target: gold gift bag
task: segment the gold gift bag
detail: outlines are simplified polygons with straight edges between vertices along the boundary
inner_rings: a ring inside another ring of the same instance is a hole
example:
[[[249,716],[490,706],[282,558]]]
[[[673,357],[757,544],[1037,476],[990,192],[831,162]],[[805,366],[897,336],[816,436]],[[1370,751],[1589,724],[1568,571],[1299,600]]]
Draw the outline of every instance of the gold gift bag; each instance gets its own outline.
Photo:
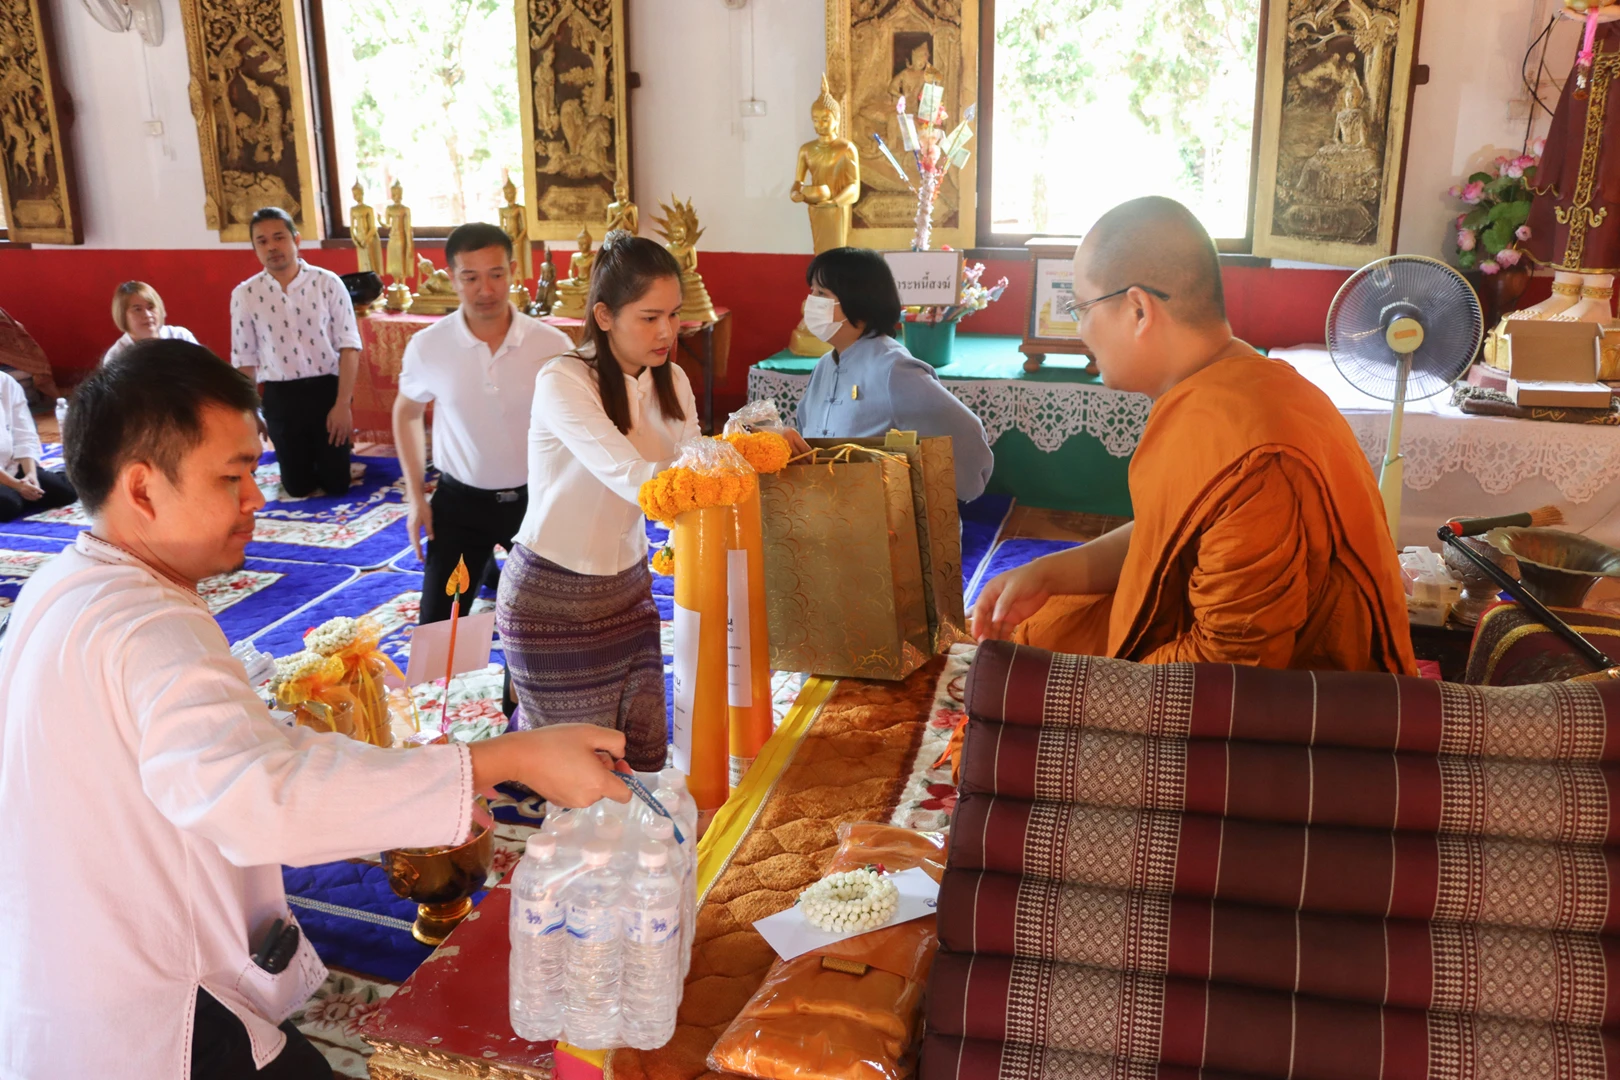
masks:
[[[763,507],[767,614],[772,668],[827,676],[900,680],[922,664],[932,654],[909,464],[904,454],[845,444],[815,450],[813,459],[760,478]]]

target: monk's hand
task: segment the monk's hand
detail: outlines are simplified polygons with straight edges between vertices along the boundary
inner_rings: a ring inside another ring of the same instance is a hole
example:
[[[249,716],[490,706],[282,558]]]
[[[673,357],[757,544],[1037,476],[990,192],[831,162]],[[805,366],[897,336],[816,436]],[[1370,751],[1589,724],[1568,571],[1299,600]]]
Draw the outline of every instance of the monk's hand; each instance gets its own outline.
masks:
[[[1037,562],[1005,572],[992,579],[982,590],[973,607],[971,622],[973,635],[980,641],[991,639],[1008,639],[1019,624],[1036,614],[1052,595],[1043,570]]]
[[[483,791],[502,781],[519,781],[554,805],[572,808],[590,806],[604,797],[622,803],[630,801],[629,787],[613,775],[626,747],[622,732],[586,724],[562,724],[529,731],[512,732],[471,744],[474,790]]]

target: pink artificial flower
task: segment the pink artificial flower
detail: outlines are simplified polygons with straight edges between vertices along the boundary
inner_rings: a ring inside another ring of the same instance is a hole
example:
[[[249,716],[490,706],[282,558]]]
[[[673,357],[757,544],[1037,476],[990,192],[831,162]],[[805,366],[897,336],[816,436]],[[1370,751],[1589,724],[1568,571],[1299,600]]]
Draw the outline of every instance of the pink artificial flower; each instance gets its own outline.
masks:
[[[1484,190],[1484,182],[1476,181],[1467,185],[1462,189],[1461,196],[1462,200],[1470,204],[1477,204],[1483,196]]]
[[[1461,198],[1462,196],[1463,189],[1461,185],[1453,185],[1448,192],[1453,198]]]
[[[1503,166],[1507,165],[1511,159],[1507,156],[1504,155],[1496,157],[1495,164],[1499,169]]]
[[[1523,167],[1516,158],[1515,160],[1507,163],[1504,168],[1504,174],[1510,178],[1521,178],[1523,175]]]
[[[1500,270],[1500,266],[1495,261],[1487,260],[1479,264],[1479,268],[1481,272],[1487,275],[1494,275]]]
[[[1476,245],[1476,236],[1474,232],[1468,229],[1459,229],[1457,236],[1457,246],[1460,251],[1473,251]]]
[[[1528,154],[1524,154],[1515,159],[1514,163],[1522,168],[1526,169],[1534,166],[1538,163],[1536,156]]]
[[[1521,241],[1528,241],[1532,234],[1530,228],[1526,225],[1521,225],[1515,232],[1516,238]]]
[[[1547,139],[1543,138],[1538,138],[1531,143],[1531,151],[1534,156],[1539,159],[1544,153]]]
[[[1498,252],[1495,261],[1501,267],[1510,267],[1515,265],[1521,260],[1521,253],[1515,249],[1509,248]]]
[[[1458,228],[1462,227],[1467,215],[1465,214],[1458,214],[1455,220],[1455,223]]]

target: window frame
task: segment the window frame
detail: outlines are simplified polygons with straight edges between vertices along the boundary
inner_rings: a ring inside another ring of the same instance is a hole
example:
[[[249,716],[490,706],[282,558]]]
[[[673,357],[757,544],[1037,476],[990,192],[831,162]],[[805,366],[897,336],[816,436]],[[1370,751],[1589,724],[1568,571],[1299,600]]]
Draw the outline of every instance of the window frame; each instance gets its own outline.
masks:
[[[332,246],[353,245],[344,196],[347,190],[339,174],[336,150],[331,134],[333,130],[333,98],[329,76],[324,14],[325,0],[302,0],[305,26],[308,32],[306,64],[310,77],[306,81],[310,89],[316,151],[315,160],[319,192],[318,206],[325,220],[321,235],[328,241],[337,241]],[[412,224],[413,241],[445,240],[453,227],[439,226],[424,227]],[[391,231],[378,212],[378,234],[386,242]],[[369,193],[371,205],[379,210],[388,203],[385,191],[380,204],[375,193]]]
[[[996,232],[992,220],[994,127],[995,123],[995,19],[996,0],[980,0],[978,113],[979,119],[975,136],[977,143],[977,192],[975,246],[981,249],[1023,249],[1028,241],[1041,234]],[[1251,147],[1246,232],[1242,237],[1213,239],[1220,254],[1252,255],[1254,239],[1265,81],[1270,0],[1260,0],[1253,123],[1251,129]]]

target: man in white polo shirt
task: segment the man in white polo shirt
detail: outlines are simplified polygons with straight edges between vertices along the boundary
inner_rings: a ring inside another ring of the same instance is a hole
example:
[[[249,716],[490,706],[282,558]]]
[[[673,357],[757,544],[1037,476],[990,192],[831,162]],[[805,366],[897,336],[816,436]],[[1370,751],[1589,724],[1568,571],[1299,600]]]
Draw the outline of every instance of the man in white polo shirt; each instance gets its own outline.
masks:
[[[473,582],[482,581],[497,544],[510,549],[527,507],[527,437],[537,374],[544,363],[573,347],[570,339],[560,331],[515,310],[507,295],[516,268],[510,239],[502,229],[487,223],[466,223],[453,230],[446,243],[446,259],[461,308],[413,336],[405,351],[393,416],[394,437],[408,489],[408,534],[419,558],[422,554],[419,532],[427,537],[420,624],[448,619],[452,606],[444,588],[459,559],[464,558]],[[440,480],[430,502],[424,494],[424,412],[433,402],[433,458]],[[474,595],[462,596],[462,615],[469,611]]]
[[[0,1077],[184,1080],[331,1078],[326,1061],[288,1021],[327,974],[286,903],[281,864],[307,865],[395,848],[459,844],[474,823],[473,793],[501,781],[522,782],[556,805],[577,807],[630,795],[606,764],[625,752],[622,734],[592,725],[565,725],[452,745],[383,750],[338,734],[278,725],[260,701],[196,587],[199,579],[241,568],[262,496],[252,478],[259,451],[253,385],[200,345],[171,340],[139,341],[79,384],[66,424],[65,462],[93,524],[22,586],[0,654],[0,898],[10,936],[0,954]]]
[[[298,256],[299,235],[290,216],[279,207],[265,207],[253,213],[249,231],[263,271],[236,286],[231,296],[231,363],[261,386],[264,421],[277,454],[283,492],[299,499],[319,489],[332,496],[346,494],[350,485],[350,455],[353,427],[351,408],[361,341],[352,303],[340,276],[328,270],[310,265]]]

